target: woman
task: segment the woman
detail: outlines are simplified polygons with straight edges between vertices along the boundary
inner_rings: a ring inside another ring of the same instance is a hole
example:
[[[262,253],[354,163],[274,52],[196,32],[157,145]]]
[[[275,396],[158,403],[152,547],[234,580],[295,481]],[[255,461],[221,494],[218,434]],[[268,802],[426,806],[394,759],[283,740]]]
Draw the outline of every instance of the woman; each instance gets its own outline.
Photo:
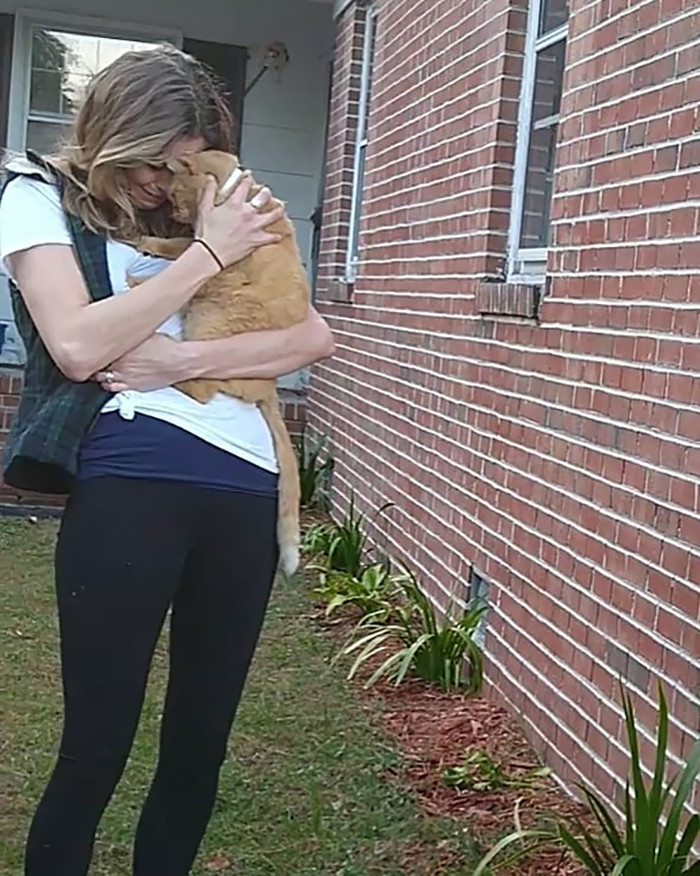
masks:
[[[126,762],[137,725],[154,648],[171,605],[170,670],[157,770],[136,831],[134,876],[184,876],[189,872],[210,816],[229,733],[262,622],[276,567],[276,464],[270,433],[256,407],[222,395],[202,406],[172,386],[180,380],[200,377],[275,378],[333,353],[329,328],[313,311],[305,323],[286,330],[246,334],[209,342],[180,342],[180,310],[209,277],[277,238],[264,230],[281,212],[261,213],[247,202],[245,184],[224,205],[214,207],[213,183],[203,196],[194,244],[174,263],[143,256],[125,242],[140,233],[161,233],[168,224],[166,160],[208,148],[231,149],[231,118],[212,78],[194,59],[169,47],[122,56],[92,81],[67,146],[50,163],[8,165],[14,173],[0,200],[0,259],[12,282],[17,320],[28,350],[25,391],[6,454],[5,480],[19,487],[70,491],[57,544],[55,563],[65,707],[64,726],[57,763],[29,830],[26,876],[82,876],[88,872],[96,828]],[[129,290],[127,274],[146,280]],[[263,189],[257,208],[271,198]]]

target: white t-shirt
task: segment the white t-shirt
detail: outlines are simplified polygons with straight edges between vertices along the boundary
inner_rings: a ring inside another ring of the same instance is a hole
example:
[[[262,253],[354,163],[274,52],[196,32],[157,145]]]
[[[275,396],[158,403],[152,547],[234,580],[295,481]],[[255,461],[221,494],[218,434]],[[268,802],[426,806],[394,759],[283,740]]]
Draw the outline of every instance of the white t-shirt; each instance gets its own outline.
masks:
[[[148,415],[179,427],[211,444],[272,472],[278,471],[271,434],[257,406],[220,393],[203,405],[173,387],[148,392],[130,391],[117,394],[106,403],[102,412],[118,411],[125,420],[132,420],[137,413]],[[73,245],[57,187],[46,182],[26,177],[17,177],[8,184],[0,202],[0,267],[12,277],[7,260],[8,256],[35,246],[50,244]],[[127,244],[109,240],[107,244],[107,257],[110,279],[114,295],[128,291],[127,274],[138,279],[152,276],[169,265],[167,260],[146,256]],[[182,321],[177,312],[157,330],[179,340],[182,336]],[[51,278],[47,278],[46,295],[51,293]]]

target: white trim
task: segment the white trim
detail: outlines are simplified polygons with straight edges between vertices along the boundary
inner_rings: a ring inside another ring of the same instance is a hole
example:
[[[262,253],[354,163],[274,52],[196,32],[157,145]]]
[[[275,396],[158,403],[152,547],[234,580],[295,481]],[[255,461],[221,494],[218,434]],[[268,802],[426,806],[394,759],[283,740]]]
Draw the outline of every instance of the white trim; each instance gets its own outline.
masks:
[[[88,35],[120,38],[138,41],[168,41],[181,48],[184,34],[178,29],[131,22],[115,19],[82,15],[25,7],[17,10],[15,14],[15,29],[27,21],[32,25],[46,26],[69,30]]]
[[[525,181],[529,148],[529,133],[532,120],[537,56],[536,45],[541,9],[541,0],[531,0],[529,8],[518,118],[516,149],[514,165],[513,190],[511,205],[511,217],[509,233],[507,274],[510,280],[515,273],[515,268],[521,235],[525,193]]]
[[[523,65],[521,90],[519,106],[508,246],[507,269],[507,278],[509,282],[531,285],[541,285],[545,282],[548,252],[547,248],[524,248],[520,246],[522,231],[529,153],[532,130],[537,61],[540,52],[566,39],[568,34],[568,23],[539,36],[540,20],[543,0],[530,0]],[[559,120],[559,114],[538,121],[538,127],[550,126]]]
[[[355,0],[335,0],[334,7],[333,15],[335,19],[339,18],[346,9]]]
[[[368,143],[369,96],[371,84],[370,71],[372,64],[372,47],[375,34],[378,12],[375,6],[368,8],[365,24],[360,89],[357,132],[353,170],[352,195],[344,281],[351,283],[355,282],[357,271],[357,259],[354,255],[359,235],[364,175],[360,170],[364,153],[365,159]]]
[[[563,40],[566,40],[568,35],[568,22],[555,29],[546,32],[542,35],[535,38],[535,51],[539,53]],[[537,30],[539,27],[539,10],[538,17],[535,26]]]
[[[22,8],[15,13],[13,48],[8,115],[7,148],[11,151],[23,151],[26,143],[26,125],[29,108],[29,95],[30,79],[29,60],[31,48],[30,39],[32,27],[44,27],[60,29],[81,34],[148,42],[170,42],[178,47],[182,47],[183,35],[179,30],[130,22],[27,8]],[[56,118],[50,121],[60,121]]]
[[[537,120],[532,123],[532,130],[542,130],[553,126],[559,124],[561,117],[561,113],[557,113]]]
[[[66,116],[55,113],[36,111],[30,111],[27,116],[34,121],[38,121],[46,123],[64,124],[67,120]]]

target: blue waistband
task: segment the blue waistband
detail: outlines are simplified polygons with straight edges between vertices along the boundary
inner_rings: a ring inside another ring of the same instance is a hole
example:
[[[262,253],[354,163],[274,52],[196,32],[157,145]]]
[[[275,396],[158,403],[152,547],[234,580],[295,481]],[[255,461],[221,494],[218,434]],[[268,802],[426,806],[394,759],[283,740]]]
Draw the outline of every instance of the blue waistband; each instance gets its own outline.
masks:
[[[144,414],[137,414],[133,420],[124,420],[116,411],[99,415],[94,426],[84,440],[80,451],[78,467],[78,481],[101,476],[112,476],[188,482],[200,486],[273,497],[277,495],[278,476],[237,456],[214,446],[181,428]]]

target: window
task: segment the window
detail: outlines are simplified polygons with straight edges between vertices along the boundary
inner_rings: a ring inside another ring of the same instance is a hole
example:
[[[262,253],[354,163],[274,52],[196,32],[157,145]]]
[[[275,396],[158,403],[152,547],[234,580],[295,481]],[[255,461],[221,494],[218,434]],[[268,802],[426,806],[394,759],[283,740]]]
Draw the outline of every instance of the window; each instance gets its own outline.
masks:
[[[357,134],[353,177],[352,198],[345,280],[349,283],[355,282],[359,253],[359,236],[367,147],[368,149],[368,127],[376,37],[376,29],[377,13],[375,9],[369,8],[366,15],[361,74]]]
[[[8,147],[12,150],[21,151],[28,147],[42,154],[53,150],[67,131],[76,106],[80,101],[84,87],[90,78],[126,51],[145,48],[166,40],[180,42],[178,35],[139,27],[137,31],[127,25],[52,13],[33,18],[20,13],[17,17],[12,68],[8,130]]]
[[[552,190],[568,27],[568,0],[530,0],[518,128],[509,248],[509,280],[541,284],[545,278],[550,229]]]
[[[126,51],[144,48],[150,44],[119,39],[92,36],[34,26],[31,32],[29,71],[29,102],[27,114],[26,147],[41,153],[49,152],[55,147],[59,139],[66,134],[76,107],[81,101],[83,89],[94,75]]]
[[[182,45],[181,35],[177,31],[52,12],[26,12],[0,17],[0,148],[6,145],[8,150],[20,152],[27,148],[40,152],[51,152],[64,136],[87,79],[125,51],[168,41]],[[21,365],[25,360],[25,353],[14,324],[7,280],[0,274],[0,364]]]

